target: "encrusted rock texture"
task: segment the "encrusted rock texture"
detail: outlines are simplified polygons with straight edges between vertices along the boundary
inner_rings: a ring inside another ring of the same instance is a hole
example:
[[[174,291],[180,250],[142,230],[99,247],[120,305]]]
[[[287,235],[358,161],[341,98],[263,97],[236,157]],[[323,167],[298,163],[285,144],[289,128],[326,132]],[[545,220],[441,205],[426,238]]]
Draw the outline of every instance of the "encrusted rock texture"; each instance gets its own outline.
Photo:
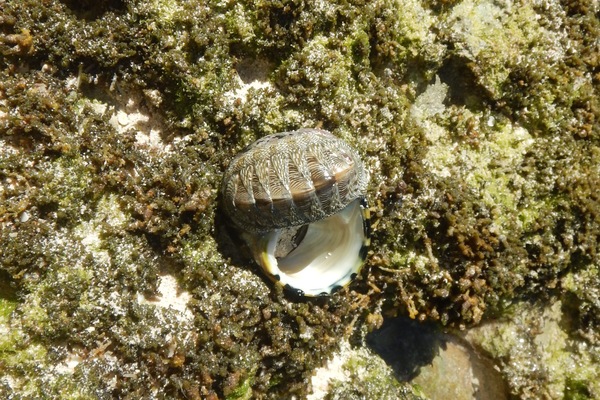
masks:
[[[354,0],[350,1],[0,0],[0,398],[131,399],[304,398],[313,392],[313,374],[334,356],[343,342],[365,351],[365,335],[391,317],[404,316],[435,324],[447,332],[483,332],[479,350],[494,361],[511,395],[523,398],[600,398],[600,281],[600,7],[597,1]],[[373,220],[372,248],[360,278],[328,299],[297,299],[271,285],[224,222],[217,196],[223,173],[233,155],[262,136],[303,127],[327,129],[356,147],[372,174],[368,194]],[[425,396],[408,383],[353,369],[353,384],[333,384],[325,398],[417,398]],[[515,343],[527,342],[530,315],[548,319],[542,343],[517,353]],[[481,329],[509,319],[515,330]]]

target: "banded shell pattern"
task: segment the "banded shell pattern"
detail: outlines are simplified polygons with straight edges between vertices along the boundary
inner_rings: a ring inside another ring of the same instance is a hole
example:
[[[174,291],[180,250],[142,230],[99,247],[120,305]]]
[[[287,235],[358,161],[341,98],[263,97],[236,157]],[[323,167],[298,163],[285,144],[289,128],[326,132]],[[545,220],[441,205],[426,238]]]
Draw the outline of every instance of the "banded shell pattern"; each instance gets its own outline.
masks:
[[[302,129],[297,131],[285,132],[263,137],[239,153],[231,162],[224,176],[221,191],[224,210],[250,248],[256,261],[275,282],[299,294],[309,296],[327,295],[338,288],[346,285],[360,272],[369,243],[369,218],[365,197],[369,175],[357,153],[345,142],[325,130]]]

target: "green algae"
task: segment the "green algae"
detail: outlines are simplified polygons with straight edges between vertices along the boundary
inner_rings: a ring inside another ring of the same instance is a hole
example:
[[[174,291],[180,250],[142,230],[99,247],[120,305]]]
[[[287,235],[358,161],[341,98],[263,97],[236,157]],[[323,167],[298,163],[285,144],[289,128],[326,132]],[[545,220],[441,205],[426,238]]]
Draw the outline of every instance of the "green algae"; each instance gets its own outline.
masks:
[[[464,328],[509,311],[512,298],[562,295],[574,318],[567,332],[588,367],[597,357],[598,291],[599,177],[597,49],[591,40],[599,30],[593,7],[581,2],[548,2],[547,7],[491,2],[208,2],[202,7],[193,1],[111,1],[88,7],[69,1],[8,1],[0,25],[0,124],[0,241],[0,280],[13,288],[6,306],[15,337],[4,339],[0,365],[6,375],[29,384],[17,390],[47,397],[145,397],[153,393],[175,398],[304,396],[307,380],[353,329],[363,330],[367,314],[404,315]],[[262,135],[311,125],[329,129],[359,149],[372,173],[369,195],[375,217],[372,253],[361,279],[328,301],[294,301],[270,286],[222,224],[216,204],[220,176],[230,156]],[[508,379],[516,393],[532,381],[556,394],[565,381],[565,396],[592,396],[592,368],[549,381],[525,374],[525,382]],[[173,276],[178,292],[190,295],[187,305],[180,310],[155,305],[164,276]],[[55,375],[53,367],[75,356],[82,358],[71,373]],[[368,394],[398,389],[393,381],[375,379]],[[508,354],[511,337],[500,336],[496,358]],[[514,377],[518,370],[504,363],[504,376]],[[564,346],[557,354],[564,361],[571,351]],[[43,378],[54,382],[44,393]],[[10,394],[11,386],[2,380],[2,389]]]
[[[233,400],[240,399],[244,400],[251,399],[253,394],[251,388],[253,379],[247,378],[240,383],[235,389],[227,390],[225,394],[227,400]]]

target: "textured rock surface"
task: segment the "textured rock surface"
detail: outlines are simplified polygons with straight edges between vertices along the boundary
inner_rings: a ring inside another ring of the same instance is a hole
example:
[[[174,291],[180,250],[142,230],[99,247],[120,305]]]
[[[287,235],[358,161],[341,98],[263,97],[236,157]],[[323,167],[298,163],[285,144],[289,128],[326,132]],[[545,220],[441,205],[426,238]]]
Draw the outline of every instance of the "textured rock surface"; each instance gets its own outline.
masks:
[[[366,335],[391,317],[407,316],[467,338],[475,350],[496,365],[510,395],[526,398],[598,398],[600,351],[600,285],[598,244],[600,240],[600,21],[598,1],[326,1],[0,0],[0,397],[31,398],[303,398],[313,391],[313,374],[342,359],[342,377],[318,388],[324,398],[434,396],[390,377],[394,374],[366,344]],[[372,174],[368,195],[375,214],[371,254],[360,279],[331,298],[307,301],[292,298],[269,284],[225,226],[216,204],[219,182],[231,156],[261,136],[302,127],[325,128],[358,149]]]

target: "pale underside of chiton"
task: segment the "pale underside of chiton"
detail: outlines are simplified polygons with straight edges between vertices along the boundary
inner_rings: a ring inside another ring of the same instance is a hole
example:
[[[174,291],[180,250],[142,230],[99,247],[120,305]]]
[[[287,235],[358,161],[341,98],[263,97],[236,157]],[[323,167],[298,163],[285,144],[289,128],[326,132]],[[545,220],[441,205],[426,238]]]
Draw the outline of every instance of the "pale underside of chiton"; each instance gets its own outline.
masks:
[[[362,198],[355,200],[339,212],[319,221],[309,224],[301,242],[288,252],[285,235],[287,230],[298,231],[292,228],[275,230],[261,235],[247,236],[246,240],[253,249],[256,260],[269,275],[271,279],[288,290],[304,296],[322,296],[327,295],[348,284],[357,276],[364,262],[369,244],[369,213]],[[286,255],[278,257],[278,247],[282,246],[286,248]]]
[[[268,136],[256,142],[233,159],[224,178],[223,195],[225,210],[236,225],[246,231],[264,232],[280,228],[306,224],[329,216],[341,210],[353,200],[359,197],[365,192],[368,179],[368,174],[357,154],[348,144],[325,131],[313,129],[304,129]]]

